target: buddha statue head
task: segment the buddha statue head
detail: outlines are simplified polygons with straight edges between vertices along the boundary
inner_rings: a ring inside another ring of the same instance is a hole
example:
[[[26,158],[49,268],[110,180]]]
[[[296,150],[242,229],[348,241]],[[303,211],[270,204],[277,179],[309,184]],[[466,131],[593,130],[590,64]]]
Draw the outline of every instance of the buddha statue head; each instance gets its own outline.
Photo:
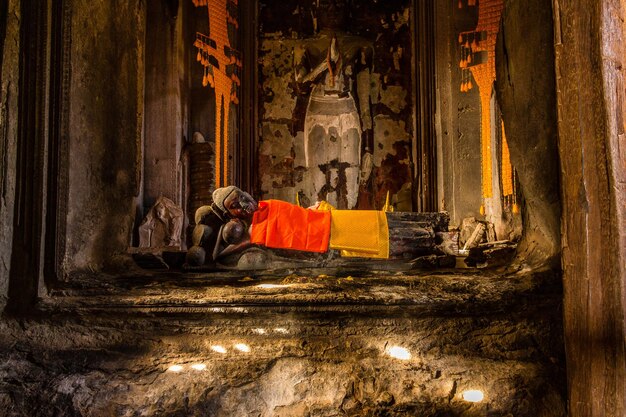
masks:
[[[253,199],[251,195],[234,186],[225,187],[216,189],[213,193],[213,204],[219,215],[231,218],[245,219],[251,217],[253,213],[257,210],[257,202]]]

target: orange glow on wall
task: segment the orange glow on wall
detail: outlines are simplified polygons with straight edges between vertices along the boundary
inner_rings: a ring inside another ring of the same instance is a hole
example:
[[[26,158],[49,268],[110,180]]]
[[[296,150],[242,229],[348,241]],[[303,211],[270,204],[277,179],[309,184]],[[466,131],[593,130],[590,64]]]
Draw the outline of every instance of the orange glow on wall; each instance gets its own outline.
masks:
[[[228,185],[229,112],[230,104],[238,104],[237,87],[241,84],[237,74],[241,64],[238,50],[232,48],[228,34],[228,24],[238,28],[237,18],[229,12],[229,3],[235,7],[238,0],[192,0],[195,7],[207,7],[210,34],[197,33],[194,45],[198,49],[197,58],[204,68],[203,86],[209,86],[215,90],[216,109],[215,126],[215,184],[216,188]]]

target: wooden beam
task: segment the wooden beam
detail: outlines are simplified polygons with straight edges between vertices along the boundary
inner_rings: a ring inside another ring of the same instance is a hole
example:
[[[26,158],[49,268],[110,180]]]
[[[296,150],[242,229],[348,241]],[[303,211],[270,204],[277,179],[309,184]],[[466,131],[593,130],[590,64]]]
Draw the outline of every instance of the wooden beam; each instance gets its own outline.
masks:
[[[624,25],[624,1],[616,0],[554,0],[556,62],[563,213],[562,219],[563,247],[564,316],[570,417],[626,416],[625,316],[626,298],[626,143],[624,136]]]

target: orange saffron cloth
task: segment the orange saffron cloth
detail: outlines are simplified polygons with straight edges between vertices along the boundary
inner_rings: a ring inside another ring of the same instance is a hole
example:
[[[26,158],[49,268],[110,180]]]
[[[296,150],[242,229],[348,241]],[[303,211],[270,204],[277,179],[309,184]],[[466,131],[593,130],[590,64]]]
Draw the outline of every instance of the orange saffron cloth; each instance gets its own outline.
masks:
[[[322,211],[307,209],[279,200],[267,200],[259,202],[258,209],[253,216],[251,232],[251,242],[257,244],[272,248],[289,249],[322,253],[327,251],[329,246],[331,215],[330,211]]]

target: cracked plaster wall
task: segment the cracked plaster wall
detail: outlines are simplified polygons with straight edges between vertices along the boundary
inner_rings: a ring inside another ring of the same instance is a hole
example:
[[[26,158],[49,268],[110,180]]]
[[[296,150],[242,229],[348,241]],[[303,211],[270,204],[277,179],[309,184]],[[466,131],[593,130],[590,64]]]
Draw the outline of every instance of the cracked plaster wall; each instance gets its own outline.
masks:
[[[382,208],[388,190],[392,197],[405,183],[412,183],[410,154],[413,139],[411,45],[409,25],[410,1],[400,0],[385,3],[369,0],[353,4],[345,31],[365,39],[373,45],[373,56],[364,68],[357,63],[352,63],[352,91],[358,106],[362,109],[364,97],[369,96],[370,111],[360,111],[363,134],[360,155],[368,147],[373,156],[374,167],[370,181],[360,193],[376,208]],[[261,87],[260,96],[260,131],[258,149],[260,198],[274,198],[294,202],[298,193],[302,205],[314,204],[318,197],[313,185],[312,170],[321,169],[316,166],[307,168],[304,156],[304,121],[309,95],[295,84],[292,50],[315,36],[311,17],[310,2],[291,0],[280,3],[261,4],[260,10],[259,67]],[[366,208],[363,203],[359,202],[357,207]]]

